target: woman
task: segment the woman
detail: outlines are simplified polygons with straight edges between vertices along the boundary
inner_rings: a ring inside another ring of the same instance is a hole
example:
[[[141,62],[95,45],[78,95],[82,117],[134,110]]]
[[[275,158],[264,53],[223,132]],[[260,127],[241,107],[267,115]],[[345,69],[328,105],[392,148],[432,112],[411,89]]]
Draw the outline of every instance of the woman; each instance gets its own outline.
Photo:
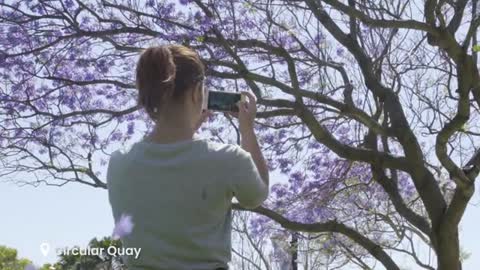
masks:
[[[268,195],[269,177],[267,168],[253,129],[256,112],[255,96],[247,92],[248,100],[239,104],[239,111],[234,115],[238,118],[242,146],[213,143],[194,134],[208,114],[202,111],[205,93],[204,82],[205,71],[198,53],[180,44],[147,48],[141,55],[136,68],[136,81],[139,94],[138,101],[155,123],[154,131],[127,150],[117,150],[111,156],[108,168],[107,181],[110,202],[115,222],[119,220],[122,214],[130,215],[134,224],[133,231],[122,239],[124,247],[141,248],[140,257],[127,256],[126,263],[129,270],[152,269],[185,270],[202,270],[229,269],[227,264],[231,259],[231,202],[233,195],[243,207],[251,209],[261,205]]]

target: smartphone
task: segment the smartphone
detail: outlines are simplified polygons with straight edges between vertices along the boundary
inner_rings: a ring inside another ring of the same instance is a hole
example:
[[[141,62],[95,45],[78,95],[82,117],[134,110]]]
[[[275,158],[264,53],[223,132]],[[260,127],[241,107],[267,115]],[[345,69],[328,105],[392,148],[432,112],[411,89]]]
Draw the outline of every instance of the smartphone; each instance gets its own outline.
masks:
[[[208,91],[207,106],[208,110],[219,111],[227,111],[238,112],[237,102],[241,101],[245,101],[245,95],[240,93],[227,92],[223,91]]]

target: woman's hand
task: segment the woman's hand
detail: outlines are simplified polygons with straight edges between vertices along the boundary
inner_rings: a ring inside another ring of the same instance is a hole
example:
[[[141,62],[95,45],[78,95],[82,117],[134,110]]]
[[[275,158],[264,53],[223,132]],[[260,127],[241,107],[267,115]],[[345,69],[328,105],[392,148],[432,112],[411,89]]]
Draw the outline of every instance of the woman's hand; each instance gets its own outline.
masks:
[[[253,130],[255,117],[256,117],[257,106],[256,105],[256,97],[252,93],[245,91],[240,92],[248,97],[248,101],[238,102],[238,108],[239,108],[238,112],[228,112],[228,114],[236,118],[238,118],[239,122],[239,126],[240,132],[243,132]]]

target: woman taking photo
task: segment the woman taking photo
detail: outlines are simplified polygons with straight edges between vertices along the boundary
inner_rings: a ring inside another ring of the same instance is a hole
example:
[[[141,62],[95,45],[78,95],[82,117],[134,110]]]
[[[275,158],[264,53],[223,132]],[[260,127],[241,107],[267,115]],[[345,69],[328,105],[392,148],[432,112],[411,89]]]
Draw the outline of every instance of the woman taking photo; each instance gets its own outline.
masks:
[[[128,255],[125,262],[129,270],[202,270],[229,269],[227,264],[231,259],[231,245],[232,197],[236,198],[243,207],[251,209],[260,206],[268,195],[269,179],[268,170],[254,132],[254,121],[256,113],[256,101],[252,94],[244,92],[249,100],[238,103],[238,113],[234,114],[238,119],[241,138],[241,147],[236,145],[215,143],[199,137],[195,133],[208,114],[202,107],[206,91],[204,87],[205,69],[197,53],[189,48],[177,44],[147,48],[140,56],[136,70],[136,84],[139,92],[138,101],[155,123],[153,131],[127,150],[118,150],[113,153],[108,164],[107,181],[109,198],[115,222],[124,214],[130,215],[134,224],[133,231],[122,238],[123,247],[142,248],[138,259]]]

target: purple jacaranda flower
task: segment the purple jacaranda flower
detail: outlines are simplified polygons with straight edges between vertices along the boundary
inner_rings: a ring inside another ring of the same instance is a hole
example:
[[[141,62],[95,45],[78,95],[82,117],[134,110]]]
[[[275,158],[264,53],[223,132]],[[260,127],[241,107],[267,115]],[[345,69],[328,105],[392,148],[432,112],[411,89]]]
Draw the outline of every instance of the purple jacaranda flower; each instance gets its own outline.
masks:
[[[128,135],[132,135],[134,132],[135,124],[134,122],[130,122],[129,124],[128,122],[127,129],[127,133]]]
[[[338,48],[336,51],[337,56],[343,56],[345,51],[344,50],[343,48]]]
[[[66,7],[68,8],[72,8],[74,6],[74,2],[71,0],[66,0],[65,3]]]
[[[150,7],[154,7],[155,3],[155,1],[153,0],[149,0],[146,2],[146,6]]]
[[[111,137],[111,141],[117,141],[121,140],[123,134],[121,132],[117,131],[113,133],[112,133]]]
[[[133,222],[132,221],[132,216],[126,214],[122,214],[120,218],[117,223],[116,223],[113,231],[112,238],[115,240],[122,238],[127,235],[131,233],[134,226]]]

